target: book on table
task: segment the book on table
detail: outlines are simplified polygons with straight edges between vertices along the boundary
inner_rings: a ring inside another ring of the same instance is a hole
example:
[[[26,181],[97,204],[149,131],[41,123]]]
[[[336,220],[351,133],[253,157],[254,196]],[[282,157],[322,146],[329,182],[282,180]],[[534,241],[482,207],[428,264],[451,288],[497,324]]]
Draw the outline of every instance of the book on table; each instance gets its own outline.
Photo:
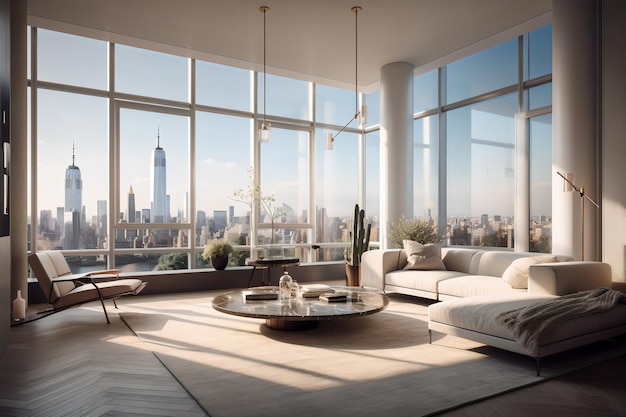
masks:
[[[316,298],[322,295],[331,294],[335,291],[330,286],[323,284],[308,284],[301,287],[301,294],[302,298]]]
[[[320,301],[325,301],[330,303],[333,302],[345,302],[349,301],[354,302],[360,301],[359,295],[354,293],[326,293],[328,294],[323,294],[319,296]]]
[[[278,299],[279,294],[277,289],[270,289],[266,290],[256,289],[243,290],[242,293],[245,300],[274,300]]]

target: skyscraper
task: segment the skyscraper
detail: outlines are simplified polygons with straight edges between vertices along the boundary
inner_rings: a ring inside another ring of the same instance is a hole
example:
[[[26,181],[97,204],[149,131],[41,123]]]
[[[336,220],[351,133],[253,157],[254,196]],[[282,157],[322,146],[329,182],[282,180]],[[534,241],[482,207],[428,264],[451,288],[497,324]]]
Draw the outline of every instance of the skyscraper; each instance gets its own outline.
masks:
[[[160,146],[160,129],[158,129],[157,136],[157,145],[152,152],[151,159],[151,168],[150,172],[151,178],[151,190],[152,194],[150,222],[153,223],[161,223],[169,221],[167,215],[169,211],[167,207],[166,178],[166,155],[164,150]]]
[[[81,212],[82,208],[82,191],[83,187],[80,169],[75,164],[75,150],[73,145],[72,164],[67,167],[65,174],[65,212]]]
[[[132,186],[131,184],[128,194],[128,208],[127,213],[128,219],[128,223],[135,223],[136,221],[135,197],[134,191]]]

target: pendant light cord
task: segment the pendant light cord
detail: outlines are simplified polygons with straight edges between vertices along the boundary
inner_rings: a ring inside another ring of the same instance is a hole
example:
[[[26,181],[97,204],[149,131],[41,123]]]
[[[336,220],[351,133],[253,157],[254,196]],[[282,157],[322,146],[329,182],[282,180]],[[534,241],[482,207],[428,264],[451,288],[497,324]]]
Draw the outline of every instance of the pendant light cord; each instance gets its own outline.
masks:
[[[355,12],[355,115],[355,119],[359,116],[358,94],[358,12],[363,9],[359,6],[355,6],[351,9]]]

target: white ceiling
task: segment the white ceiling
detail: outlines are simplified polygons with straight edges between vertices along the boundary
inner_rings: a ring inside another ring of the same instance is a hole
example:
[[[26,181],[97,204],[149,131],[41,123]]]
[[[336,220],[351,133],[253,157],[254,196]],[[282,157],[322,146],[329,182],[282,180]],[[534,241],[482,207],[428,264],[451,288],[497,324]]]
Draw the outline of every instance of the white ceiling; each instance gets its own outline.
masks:
[[[258,7],[268,5],[271,9],[267,15],[267,72],[352,88],[355,82],[355,14],[350,8],[359,4],[363,9],[358,14],[358,83],[360,89],[367,91],[379,82],[381,66],[394,62],[410,62],[420,72],[549,23],[552,5],[550,0],[254,0],[28,0],[29,24],[183,55],[251,69],[263,69],[263,16]]]

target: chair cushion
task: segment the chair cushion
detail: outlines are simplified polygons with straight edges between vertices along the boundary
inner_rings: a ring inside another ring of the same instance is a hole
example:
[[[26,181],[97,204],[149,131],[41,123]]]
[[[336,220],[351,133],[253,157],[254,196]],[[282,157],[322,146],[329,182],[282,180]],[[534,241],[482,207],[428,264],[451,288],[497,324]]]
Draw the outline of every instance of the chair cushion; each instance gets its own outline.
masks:
[[[96,283],[100,289],[104,299],[129,294],[136,294],[140,292],[146,284],[139,279],[121,279]],[[76,287],[72,290],[65,294],[54,303],[55,308],[60,308],[99,299],[98,293],[95,287],[90,282]]]

